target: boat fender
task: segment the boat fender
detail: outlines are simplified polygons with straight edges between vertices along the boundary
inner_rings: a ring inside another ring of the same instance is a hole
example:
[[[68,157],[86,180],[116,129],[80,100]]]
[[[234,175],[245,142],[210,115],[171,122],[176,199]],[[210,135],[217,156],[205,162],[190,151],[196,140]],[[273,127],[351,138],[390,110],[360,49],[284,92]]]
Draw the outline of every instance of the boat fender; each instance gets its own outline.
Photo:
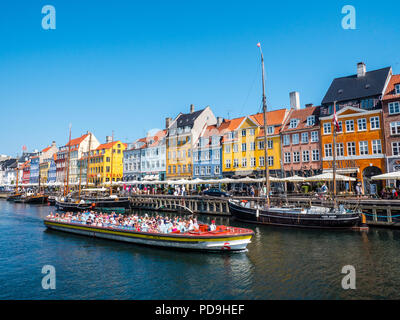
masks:
[[[96,205],[95,203],[92,203],[91,206],[92,207],[94,208]]]
[[[256,212],[256,216],[258,219],[259,215],[259,209],[257,209]]]

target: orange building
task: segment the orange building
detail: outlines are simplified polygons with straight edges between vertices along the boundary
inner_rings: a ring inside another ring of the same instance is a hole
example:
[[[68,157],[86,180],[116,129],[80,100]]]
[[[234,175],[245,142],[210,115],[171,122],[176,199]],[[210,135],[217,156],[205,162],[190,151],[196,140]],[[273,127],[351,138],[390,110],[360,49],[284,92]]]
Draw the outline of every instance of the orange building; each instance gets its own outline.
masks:
[[[370,110],[366,110],[349,106],[343,108],[336,113],[337,115],[340,129],[336,136],[336,155],[337,173],[354,177],[361,182],[365,193],[373,192],[381,187],[380,183],[370,179],[372,176],[383,173],[385,166],[385,162],[384,158],[385,150],[382,117],[382,109]],[[332,147],[333,139],[333,125],[332,123],[333,115],[320,118],[321,126],[321,143],[323,166],[324,172],[332,171],[333,165],[333,151]],[[354,191],[354,185],[350,188]]]

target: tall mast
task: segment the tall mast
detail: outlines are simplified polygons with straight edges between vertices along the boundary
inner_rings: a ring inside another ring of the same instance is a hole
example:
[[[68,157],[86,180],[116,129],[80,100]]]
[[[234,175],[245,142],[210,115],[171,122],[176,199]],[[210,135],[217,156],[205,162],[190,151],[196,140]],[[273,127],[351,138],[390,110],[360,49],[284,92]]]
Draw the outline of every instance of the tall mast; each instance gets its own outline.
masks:
[[[89,146],[88,155],[86,161],[87,162],[86,167],[86,188],[88,187],[88,183],[89,169],[89,162],[90,158],[91,146],[92,133],[90,132],[89,142]]]
[[[18,159],[17,157],[16,164],[16,184],[15,193],[18,193],[18,184],[19,174],[18,163]],[[18,158],[18,155],[17,156]]]
[[[112,190],[113,174],[113,155],[114,151],[113,153],[114,148],[113,150],[114,135],[114,131],[112,131],[112,135],[111,150],[111,172],[110,189],[110,195],[112,195]]]
[[[336,118],[333,125],[334,129],[333,127],[333,193],[334,205],[336,208]],[[336,101],[334,101],[334,119],[336,116]]]
[[[68,149],[67,166],[66,184],[66,187],[64,189],[64,195],[68,195],[69,191],[69,179],[70,161],[71,143],[71,129],[72,125],[70,123],[69,130],[69,141],[68,145],[69,145]]]
[[[263,93],[262,100],[263,108],[264,130],[264,161],[265,169],[267,201],[267,202],[269,206],[270,201],[269,197],[270,191],[269,170],[268,162],[267,141],[267,114],[266,116],[267,108],[265,90],[265,83],[264,64],[264,60],[260,42],[256,45],[260,48],[261,57],[262,71],[262,87]]]

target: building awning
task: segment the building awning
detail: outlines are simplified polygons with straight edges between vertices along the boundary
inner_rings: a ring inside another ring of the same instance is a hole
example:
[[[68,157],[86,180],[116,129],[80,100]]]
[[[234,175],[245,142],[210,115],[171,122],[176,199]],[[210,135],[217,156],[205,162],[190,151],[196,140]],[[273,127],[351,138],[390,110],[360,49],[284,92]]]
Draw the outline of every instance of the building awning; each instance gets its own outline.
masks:
[[[337,173],[342,174],[358,173],[359,172],[359,168],[337,168],[336,171]],[[323,169],[323,173],[333,173],[333,169],[331,168],[327,169]]]

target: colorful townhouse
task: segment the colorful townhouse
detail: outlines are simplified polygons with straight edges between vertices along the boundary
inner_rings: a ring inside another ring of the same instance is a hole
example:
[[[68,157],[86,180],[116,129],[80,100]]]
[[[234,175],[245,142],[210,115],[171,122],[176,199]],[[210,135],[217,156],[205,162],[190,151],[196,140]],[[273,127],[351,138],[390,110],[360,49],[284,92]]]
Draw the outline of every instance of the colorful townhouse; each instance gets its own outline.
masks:
[[[188,179],[192,179],[193,175],[193,163],[192,152],[201,134],[208,126],[216,124],[217,120],[209,106],[196,112],[192,104],[190,107],[190,112],[185,114],[181,113],[173,120],[170,118],[166,118],[166,127],[167,131],[166,142],[166,168],[167,170],[166,175],[168,180]]]
[[[47,178],[47,183],[54,184],[56,181],[56,163],[57,153],[56,153],[49,159],[47,159],[49,166]]]
[[[214,125],[207,126],[203,131],[193,149],[193,179],[207,179],[211,178],[215,179],[222,178],[222,140],[225,124],[222,117],[217,117],[217,123]]]
[[[89,132],[77,138],[72,139],[65,145],[61,147],[57,153],[56,164],[56,170],[57,182],[64,184],[66,181],[68,171],[67,168],[67,163],[69,159],[69,184],[74,185],[79,184],[79,179],[82,172],[81,172],[79,164],[79,160],[83,157],[84,153],[88,153],[90,149],[91,150],[95,150],[100,144],[94,134]]]
[[[319,117],[320,107],[309,104],[302,110],[298,105],[290,109],[288,117],[281,130],[282,155],[283,163],[283,169],[286,177],[297,175],[307,177],[322,173],[322,162],[320,142],[320,128]]]
[[[111,181],[115,182],[122,181],[123,175],[123,153],[127,146],[126,144],[118,140],[116,141],[111,141],[108,138],[105,144],[101,144],[94,150],[90,151],[90,155],[88,161],[88,168],[87,172],[89,183],[92,183],[96,185],[110,183]]]
[[[383,102],[383,124],[385,140],[385,148],[386,170],[388,172],[400,171],[400,75],[392,75],[384,96],[382,100]]]
[[[383,186],[381,182],[372,181],[370,177],[385,172],[385,161],[384,157],[385,151],[382,115],[382,98],[390,79],[392,72],[390,67],[369,72],[366,72],[365,64],[359,63],[357,67],[357,74],[347,77],[334,79],[323,100],[325,111],[336,101],[337,108],[336,112],[340,128],[337,133],[336,144],[336,156],[337,172],[357,178],[362,183],[364,193],[374,193]],[[320,117],[323,172],[332,172],[333,162],[333,128],[332,123],[333,115]],[[323,109],[321,106],[321,114]]]
[[[227,129],[224,133],[223,140],[223,149],[222,153],[223,173],[223,177],[234,177],[232,176],[243,177],[249,176],[256,177],[261,177],[265,175],[265,149],[264,140],[265,136],[264,123],[264,113],[260,113],[252,115],[233,119],[227,122]],[[281,147],[280,130],[288,114],[288,110],[282,109],[267,112],[267,159],[269,171],[272,176],[278,177],[282,176],[281,155]]]
[[[40,178],[40,183],[42,186],[47,183],[48,177],[48,173],[50,166],[49,160],[48,162],[46,158],[42,163],[39,164]]]
[[[140,181],[142,177],[141,164],[141,154],[142,154],[141,150],[145,148],[147,144],[147,138],[141,138],[128,145],[127,149],[124,151],[123,158],[123,181],[129,182],[130,181]]]
[[[154,135],[149,135],[146,139],[146,141],[143,148],[140,148],[140,158],[141,164],[140,168],[141,174],[141,180],[165,180],[166,178],[166,130],[160,130]]]
[[[22,166],[22,184],[29,184],[30,180],[30,160],[28,160],[24,162]]]
[[[40,170],[39,166],[40,164],[40,160],[39,155],[38,155],[31,157],[30,172],[30,184],[38,185],[39,183],[39,178]]]

